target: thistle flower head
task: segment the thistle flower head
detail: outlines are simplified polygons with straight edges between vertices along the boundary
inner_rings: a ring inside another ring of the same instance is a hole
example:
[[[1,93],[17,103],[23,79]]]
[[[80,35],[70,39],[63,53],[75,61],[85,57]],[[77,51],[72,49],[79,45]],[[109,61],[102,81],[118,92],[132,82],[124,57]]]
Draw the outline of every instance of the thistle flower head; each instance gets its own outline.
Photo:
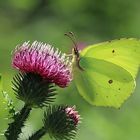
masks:
[[[16,48],[13,54],[12,65],[15,68],[21,71],[21,72],[38,74],[46,80],[51,83],[55,83],[57,85],[61,87],[66,87],[72,79],[71,70],[71,60],[63,54],[57,49],[56,50],[48,44],[47,44],[40,42],[35,41],[31,44],[28,42],[26,42]]]
[[[74,107],[63,106],[61,105],[62,106],[57,106],[49,107],[48,111],[44,115],[44,127],[49,134],[51,138],[52,137],[53,137],[57,140],[70,140],[74,138],[75,136],[77,131],[77,127],[79,123],[80,117]]]

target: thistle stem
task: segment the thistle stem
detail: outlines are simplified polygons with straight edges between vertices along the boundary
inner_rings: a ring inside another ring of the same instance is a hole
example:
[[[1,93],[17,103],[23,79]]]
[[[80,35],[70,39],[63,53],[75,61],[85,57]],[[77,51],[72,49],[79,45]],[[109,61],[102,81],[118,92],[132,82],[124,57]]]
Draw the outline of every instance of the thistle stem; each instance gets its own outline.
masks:
[[[37,131],[30,137],[29,138],[28,140],[38,140],[47,133],[46,128],[45,130],[43,126],[42,128]]]
[[[5,135],[6,139],[9,140],[17,140],[19,137],[19,135],[22,131],[22,127],[24,127],[24,124],[30,113],[31,109],[28,105],[25,104],[24,106],[19,113],[16,114],[13,119],[14,121],[8,124],[9,126],[4,135]]]

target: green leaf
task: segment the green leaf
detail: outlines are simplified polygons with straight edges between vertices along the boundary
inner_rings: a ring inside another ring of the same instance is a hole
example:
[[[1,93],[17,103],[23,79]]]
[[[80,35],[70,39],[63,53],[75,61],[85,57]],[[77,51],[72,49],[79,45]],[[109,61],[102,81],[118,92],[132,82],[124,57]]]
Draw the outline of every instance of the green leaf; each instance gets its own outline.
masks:
[[[1,138],[4,132],[2,132],[6,129],[8,122],[8,112],[7,105],[2,89],[2,78],[0,74],[0,132],[1,136],[0,134],[0,139],[3,139]]]

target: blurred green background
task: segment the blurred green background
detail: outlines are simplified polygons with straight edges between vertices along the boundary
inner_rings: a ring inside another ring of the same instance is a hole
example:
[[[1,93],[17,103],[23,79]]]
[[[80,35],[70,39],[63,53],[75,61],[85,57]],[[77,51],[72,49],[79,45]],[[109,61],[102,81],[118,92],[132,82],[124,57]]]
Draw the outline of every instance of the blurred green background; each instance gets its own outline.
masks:
[[[0,1],[0,72],[3,76],[3,85],[5,90],[8,91],[10,97],[15,101],[15,105],[18,110],[24,104],[16,99],[11,88],[11,81],[13,76],[16,72],[11,68],[11,52],[15,47],[17,45],[29,40],[32,41],[36,40],[46,42],[51,44],[55,47],[60,48],[64,52],[69,53],[71,52],[72,44],[64,35],[65,32],[72,31],[76,34],[79,43],[90,44],[108,40],[125,37],[133,37],[140,38],[140,0],[115,0],[117,1],[109,0],[18,0],[7,0],[5,1]],[[67,89],[58,89],[58,95],[55,103],[62,104],[76,105],[83,119],[82,119],[77,136],[76,140],[139,140],[140,138],[140,73],[137,79],[137,87],[134,94],[129,99],[122,107],[120,110],[110,108],[96,107],[89,105],[78,93],[73,82]],[[22,131],[24,132],[21,139],[24,140],[42,125],[42,111],[38,109],[34,109],[31,114],[31,118],[27,121],[26,128]],[[0,111],[0,130],[7,128],[7,120],[2,118],[6,115],[5,111]],[[41,139],[44,140],[50,140],[47,135]],[[4,140],[4,136],[0,135],[0,140]],[[2,105],[2,101],[0,100]]]

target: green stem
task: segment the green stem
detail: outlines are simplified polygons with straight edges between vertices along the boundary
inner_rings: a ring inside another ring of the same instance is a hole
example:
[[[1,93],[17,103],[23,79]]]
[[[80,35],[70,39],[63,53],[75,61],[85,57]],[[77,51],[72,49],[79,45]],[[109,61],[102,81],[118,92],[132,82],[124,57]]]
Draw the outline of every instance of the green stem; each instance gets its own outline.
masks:
[[[28,140],[38,140],[48,132],[43,128],[45,127],[43,127],[37,131],[30,137],[29,138]]]
[[[23,131],[21,131],[22,127],[24,127],[24,124],[30,113],[31,109],[32,108],[28,107],[29,106],[25,104],[25,105],[21,110],[20,112],[16,114],[14,118],[13,119],[15,120],[11,123],[10,123],[8,128],[5,133],[5,136],[7,140],[17,140],[19,138],[19,134]]]

